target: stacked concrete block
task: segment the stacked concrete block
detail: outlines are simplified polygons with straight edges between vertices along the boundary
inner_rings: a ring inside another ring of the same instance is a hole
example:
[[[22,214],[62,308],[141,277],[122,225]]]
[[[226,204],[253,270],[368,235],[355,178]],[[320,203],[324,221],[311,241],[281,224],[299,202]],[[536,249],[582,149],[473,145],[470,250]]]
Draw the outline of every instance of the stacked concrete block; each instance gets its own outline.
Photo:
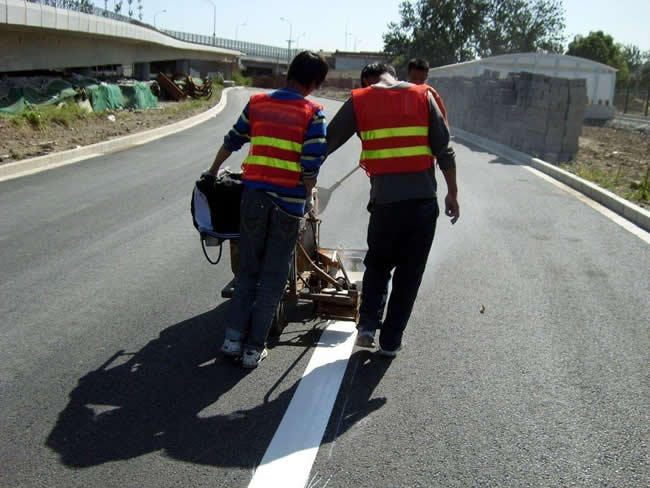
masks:
[[[498,79],[498,74],[487,72],[479,78],[445,78],[433,80],[432,84],[440,93],[447,108],[451,124],[462,129],[496,141],[535,156],[541,157],[550,162],[569,161],[574,157],[578,149],[578,141],[581,131],[586,101],[586,81],[553,78],[538,74],[524,73],[511,74],[505,79]]]

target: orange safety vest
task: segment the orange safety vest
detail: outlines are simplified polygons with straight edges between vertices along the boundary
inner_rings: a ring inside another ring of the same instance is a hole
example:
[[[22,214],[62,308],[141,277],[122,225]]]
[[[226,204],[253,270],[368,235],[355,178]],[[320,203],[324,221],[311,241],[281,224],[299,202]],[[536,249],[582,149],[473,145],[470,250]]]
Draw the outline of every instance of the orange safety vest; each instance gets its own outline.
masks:
[[[306,130],[313,117],[322,107],[306,99],[288,100],[281,100],[273,98],[267,94],[256,94],[251,97],[249,104],[249,121],[251,130],[250,151],[242,165],[244,170],[243,175],[244,180],[268,183],[287,188],[296,188],[300,183],[302,171],[300,161]]]
[[[434,160],[429,144],[429,110],[428,95],[429,87],[422,85],[414,85],[408,88],[389,89],[369,87],[352,90],[352,98],[358,130],[362,143],[360,165],[370,176],[375,175],[425,171],[431,168]]]
[[[447,125],[448,125],[448,121],[446,109],[442,100],[442,99],[436,90],[432,87],[428,85],[424,84],[423,86],[426,86],[432,94],[440,110]]]

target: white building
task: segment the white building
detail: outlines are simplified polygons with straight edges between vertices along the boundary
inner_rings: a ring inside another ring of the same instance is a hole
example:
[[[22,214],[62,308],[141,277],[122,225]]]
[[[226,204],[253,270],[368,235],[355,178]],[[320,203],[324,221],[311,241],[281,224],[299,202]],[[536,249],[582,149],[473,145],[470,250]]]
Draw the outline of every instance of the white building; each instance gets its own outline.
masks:
[[[467,77],[478,77],[486,70],[499,72],[502,79],[512,72],[527,72],[543,74],[548,76],[572,79],[586,79],[588,100],[584,118],[601,119],[611,119],[614,115],[614,100],[617,69],[601,63],[578,57],[555,54],[527,53],[514,53],[475,60],[466,62],[429,69],[429,78],[452,77],[456,76]]]

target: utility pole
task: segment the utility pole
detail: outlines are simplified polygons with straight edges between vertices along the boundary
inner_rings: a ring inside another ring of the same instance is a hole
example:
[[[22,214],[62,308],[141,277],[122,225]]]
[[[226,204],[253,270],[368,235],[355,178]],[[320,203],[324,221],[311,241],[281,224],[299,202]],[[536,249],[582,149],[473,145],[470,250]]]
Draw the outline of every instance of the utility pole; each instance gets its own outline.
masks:
[[[214,1],[212,0],[204,0],[210,2],[213,6],[213,45],[217,46],[216,45],[216,5]]]
[[[297,52],[300,48],[299,47],[299,43],[300,39],[306,35],[306,32],[304,32],[297,36],[295,40],[296,48]]]
[[[291,62],[291,54],[292,34],[292,22],[287,19],[283,17],[279,19],[288,23],[290,28],[290,32],[288,41],[287,66],[287,70]]]
[[[235,39],[237,42],[238,38],[238,29],[240,26],[243,27],[247,25],[247,21],[244,22],[240,24],[237,24],[235,30]]]
[[[166,10],[162,10],[154,14],[154,28],[157,28],[156,23],[156,19],[159,14],[166,13]]]

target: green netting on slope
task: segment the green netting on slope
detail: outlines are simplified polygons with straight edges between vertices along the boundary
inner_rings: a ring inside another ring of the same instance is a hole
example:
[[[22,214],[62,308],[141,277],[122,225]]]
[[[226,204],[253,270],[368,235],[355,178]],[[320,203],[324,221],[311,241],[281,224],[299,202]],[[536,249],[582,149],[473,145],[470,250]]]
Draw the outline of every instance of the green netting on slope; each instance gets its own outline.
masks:
[[[32,107],[55,105],[65,101],[73,100],[79,93],[79,88],[83,89],[90,100],[94,111],[112,110],[122,108],[132,108],[143,109],[157,107],[158,99],[153,94],[149,86],[145,83],[138,83],[120,86],[111,84],[89,84],[91,79],[75,80],[75,85],[63,80],[53,80],[40,90],[32,86],[16,87],[8,89],[8,94],[0,99],[0,113],[18,114]]]
[[[87,94],[88,94],[94,111],[102,111],[122,108],[125,106],[123,97],[119,87],[116,85],[103,84],[99,85],[90,85],[85,88]]]
[[[120,88],[125,101],[125,107],[140,109],[152,108],[158,106],[158,98],[153,95],[149,86],[145,83],[136,83],[133,85],[121,85]]]
[[[60,84],[59,88],[48,89],[44,92],[29,86],[18,88],[10,88],[7,96],[0,99],[0,112],[5,113],[14,114],[21,113],[31,107],[54,105],[72,99],[77,95],[77,91],[69,85],[65,87]]]

